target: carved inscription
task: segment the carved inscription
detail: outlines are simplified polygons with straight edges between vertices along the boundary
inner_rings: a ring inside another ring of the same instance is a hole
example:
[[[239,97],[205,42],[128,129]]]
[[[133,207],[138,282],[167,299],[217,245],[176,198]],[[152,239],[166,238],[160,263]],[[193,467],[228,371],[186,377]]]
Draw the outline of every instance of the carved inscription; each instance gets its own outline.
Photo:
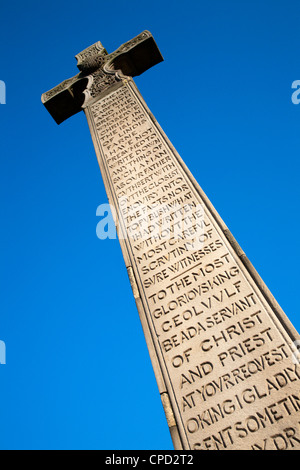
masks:
[[[289,337],[217,224],[161,130],[153,121],[134,86],[130,81],[86,110],[92,121],[102,160],[115,203],[120,200],[120,222],[122,234],[127,233],[126,243],[152,333],[159,348],[163,367],[172,391],[170,395],[177,422],[191,449],[228,449],[279,450],[300,448],[300,367],[292,362],[291,347]],[[200,244],[194,247],[194,235]]]

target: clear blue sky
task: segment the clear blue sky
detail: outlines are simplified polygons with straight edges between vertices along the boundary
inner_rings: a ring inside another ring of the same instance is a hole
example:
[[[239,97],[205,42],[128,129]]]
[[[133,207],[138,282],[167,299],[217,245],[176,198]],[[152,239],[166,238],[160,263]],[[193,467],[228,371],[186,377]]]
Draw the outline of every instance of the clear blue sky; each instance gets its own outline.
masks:
[[[1,157],[0,184],[1,256],[0,337],[7,345],[7,365],[0,365],[0,449],[171,449],[172,445],[121,253],[117,240],[100,241],[96,236],[96,206],[107,201],[85,117],[82,112],[58,127],[41,104],[40,94],[77,73],[75,54],[99,40],[110,52],[145,29],[151,31],[166,60],[135,80],[151,110],[276,298],[299,331],[299,185],[300,107],[291,103],[292,81],[300,79],[300,2],[295,0],[185,0],[117,1],[59,2],[30,1],[3,2],[1,9],[1,58],[0,77],[7,85],[7,105],[0,105],[1,137],[0,141]]]

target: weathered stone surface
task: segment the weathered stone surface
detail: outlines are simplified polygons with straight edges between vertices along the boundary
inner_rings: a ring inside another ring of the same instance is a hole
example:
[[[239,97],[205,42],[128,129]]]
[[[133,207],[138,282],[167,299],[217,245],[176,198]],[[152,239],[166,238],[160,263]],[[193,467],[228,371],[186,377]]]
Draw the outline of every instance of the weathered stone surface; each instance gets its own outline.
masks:
[[[110,203],[118,210],[117,227],[123,254],[145,335],[175,448],[194,449],[300,449],[300,368],[295,357],[293,344],[298,335],[209,201],[151,114],[131,78],[124,78],[124,70],[115,74],[116,80],[103,90],[99,90],[82,105],[87,117],[101,171]],[[103,54],[103,48],[98,45],[91,47]],[[92,72],[99,62],[93,60]],[[80,64],[86,63],[80,54]]]
[[[184,446],[199,449],[211,448],[242,449],[265,447],[269,449],[285,446],[288,441],[290,446],[299,447],[300,435],[298,428],[300,417],[300,368],[292,362],[291,337],[262,293],[259,282],[251,276],[209,208],[162,132],[145,107],[133,83],[130,81],[86,110],[101,167],[111,195],[113,204],[117,206],[119,198],[127,198],[127,209],[121,202],[119,231],[129,235],[123,242],[133,270],[145,317],[159,358]],[[142,230],[136,227],[146,215],[140,209],[142,205],[160,208],[163,217],[171,217],[170,226],[153,238],[152,224],[162,224],[163,218],[156,220]],[[190,237],[199,228],[201,247],[194,251]],[[182,236],[175,240],[174,233],[183,219],[185,224]],[[177,210],[170,214],[168,207],[173,207],[177,203]],[[188,204],[188,210],[182,215],[182,208]],[[137,208],[128,215],[132,204]]]

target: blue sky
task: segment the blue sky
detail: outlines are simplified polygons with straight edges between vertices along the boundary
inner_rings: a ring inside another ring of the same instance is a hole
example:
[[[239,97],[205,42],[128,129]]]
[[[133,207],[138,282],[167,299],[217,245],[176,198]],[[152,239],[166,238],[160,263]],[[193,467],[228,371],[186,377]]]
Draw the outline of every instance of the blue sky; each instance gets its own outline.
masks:
[[[109,52],[146,29],[152,32],[165,60],[135,80],[149,107],[240,244],[296,328],[300,330],[298,307],[299,223],[299,183],[300,107],[291,103],[292,81],[300,80],[299,33],[300,3],[293,0],[188,0],[181,2],[174,0],[128,1],[46,2],[5,2],[1,7],[1,56],[0,79],[6,83],[7,105],[0,105],[1,137],[0,141],[1,251],[0,340],[5,341],[7,349],[7,365],[0,365],[0,449],[171,449],[172,445],[140,323],[117,240],[100,241],[96,236],[96,207],[107,200],[85,117],[81,112],[58,127],[41,104],[40,94],[77,73],[74,55],[100,39]]]

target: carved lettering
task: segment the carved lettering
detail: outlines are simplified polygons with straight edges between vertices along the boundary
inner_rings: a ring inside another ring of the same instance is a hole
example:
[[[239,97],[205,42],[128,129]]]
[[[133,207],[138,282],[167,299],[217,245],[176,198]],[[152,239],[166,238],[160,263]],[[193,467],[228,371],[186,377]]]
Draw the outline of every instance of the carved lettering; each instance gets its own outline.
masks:
[[[115,198],[115,203],[119,203],[119,223],[127,233],[126,245],[131,255],[141,296],[146,306],[148,321],[161,352],[189,444],[194,449],[229,449],[233,448],[278,449],[298,447],[300,434],[288,419],[300,412],[299,384],[300,375],[298,366],[292,363],[290,346],[260,291],[249,278],[241,261],[218,226],[165,138],[144,107],[133,84],[129,82],[91,106],[90,113],[99,143],[102,161]],[[195,237],[201,246],[195,247]],[[278,434],[278,423],[283,423]]]

